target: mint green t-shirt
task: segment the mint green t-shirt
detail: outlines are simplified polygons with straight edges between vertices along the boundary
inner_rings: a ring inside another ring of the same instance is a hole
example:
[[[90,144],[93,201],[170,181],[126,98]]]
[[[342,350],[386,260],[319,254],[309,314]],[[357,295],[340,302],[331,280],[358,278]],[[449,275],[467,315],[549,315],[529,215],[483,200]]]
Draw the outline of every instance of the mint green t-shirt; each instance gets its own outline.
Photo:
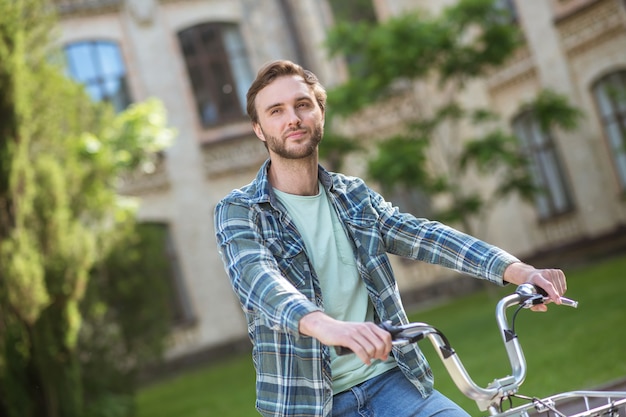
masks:
[[[357,322],[374,321],[374,312],[365,285],[359,275],[352,247],[335,211],[332,207],[324,189],[320,183],[320,193],[315,196],[303,196],[288,194],[274,189],[275,194],[287,209],[303,239],[308,256],[318,277],[324,305],[324,312],[337,320]],[[396,362],[392,357],[386,362],[374,361],[370,366],[366,365],[354,354],[340,356],[336,355],[335,350],[331,348],[331,367],[333,378],[333,392],[336,394],[396,366]]]

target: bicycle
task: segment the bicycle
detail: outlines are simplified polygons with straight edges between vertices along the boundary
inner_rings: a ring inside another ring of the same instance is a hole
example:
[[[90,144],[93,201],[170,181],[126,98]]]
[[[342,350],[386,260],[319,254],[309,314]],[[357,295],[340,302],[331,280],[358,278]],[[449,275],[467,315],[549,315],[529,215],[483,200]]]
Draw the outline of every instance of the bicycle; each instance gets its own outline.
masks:
[[[544,398],[529,397],[517,393],[525,379],[527,371],[525,358],[515,330],[515,320],[519,311],[544,303],[548,300],[547,294],[540,289],[530,284],[519,285],[515,292],[502,298],[498,303],[496,309],[496,319],[512,370],[512,374],[496,379],[485,387],[479,386],[472,380],[458,356],[443,333],[431,325],[418,322],[395,326],[388,322],[380,323],[381,327],[391,333],[393,345],[397,346],[420,342],[424,337],[430,340],[457,388],[466,396],[475,401],[480,411],[487,411],[491,417],[527,417],[531,415],[567,417],[617,416],[626,414],[626,392],[618,391],[575,391],[563,392]],[[513,316],[510,327],[505,311],[512,306],[518,306]],[[578,303],[562,296],[561,304],[576,308]],[[514,397],[528,402],[518,406],[511,406]],[[507,402],[511,408],[503,409]]]

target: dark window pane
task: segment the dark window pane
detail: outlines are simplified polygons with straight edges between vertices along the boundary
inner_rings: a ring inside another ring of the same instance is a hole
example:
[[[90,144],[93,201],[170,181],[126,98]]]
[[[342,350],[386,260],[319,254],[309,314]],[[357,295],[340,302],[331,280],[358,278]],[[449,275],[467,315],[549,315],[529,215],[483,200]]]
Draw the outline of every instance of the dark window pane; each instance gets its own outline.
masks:
[[[243,111],[245,111],[246,95],[248,88],[252,84],[254,75],[250,69],[243,40],[235,26],[228,26],[224,28],[222,35],[224,42],[234,80],[236,80],[234,88]]]
[[[194,68],[189,68],[189,71],[188,71],[192,87],[194,91],[196,91],[200,92],[204,90],[203,77],[202,73],[198,67],[192,67]]]
[[[593,88],[595,98],[610,149],[616,174],[623,192],[626,190],[626,71],[620,71],[608,75],[596,82]]]
[[[183,53],[188,59],[194,56],[196,52],[194,46],[193,41],[191,37],[191,33],[184,33],[179,35],[179,42],[180,42]]]
[[[377,23],[377,18],[372,0],[328,0],[336,23],[344,22],[351,23],[358,23],[362,22]],[[353,78],[359,78],[367,76],[367,70],[360,64],[363,60],[362,54],[348,54],[345,57],[350,73]]]
[[[561,162],[552,138],[549,132],[542,131],[536,118],[532,113],[528,112],[517,117],[513,123],[513,129],[520,142],[522,148],[529,160],[528,168],[535,185],[540,191],[535,197],[535,206],[541,218],[547,218],[570,211],[573,206],[563,171]]]
[[[178,34],[181,50],[184,56],[200,119],[205,127],[211,126],[236,120],[244,117],[245,107],[245,93],[251,82],[252,75],[245,50],[243,41],[235,25],[219,23],[208,23],[199,25],[186,29]]]
[[[206,52],[213,53],[221,53],[222,46],[221,45],[221,40],[219,36],[219,32],[217,32],[215,27],[208,26],[210,27],[205,27],[201,34],[201,38],[202,46]]]
[[[377,20],[372,0],[352,0],[348,1],[344,0],[329,0],[329,3],[336,21],[357,22],[365,21],[375,23]]]
[[[219,120],[218,107],[213,103],[212,103],[210,99],[205,99],[200,103],[199,110],[204,126],[216,124]]]

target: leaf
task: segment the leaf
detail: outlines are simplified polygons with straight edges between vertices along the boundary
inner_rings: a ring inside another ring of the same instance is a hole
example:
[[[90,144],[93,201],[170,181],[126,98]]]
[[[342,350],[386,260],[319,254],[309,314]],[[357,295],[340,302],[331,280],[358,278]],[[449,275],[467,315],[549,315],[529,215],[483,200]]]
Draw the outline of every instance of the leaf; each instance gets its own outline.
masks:
[[[529,108],[537,118],[541,128],[544,132],[548,132],[551,127],[558,127],[567,131],[571,131],[577,128],[580,120],[585,115],[582,111],[569,103],[567,96],[559,94],[551,89],[543,89],[534,100],[527,104]]]

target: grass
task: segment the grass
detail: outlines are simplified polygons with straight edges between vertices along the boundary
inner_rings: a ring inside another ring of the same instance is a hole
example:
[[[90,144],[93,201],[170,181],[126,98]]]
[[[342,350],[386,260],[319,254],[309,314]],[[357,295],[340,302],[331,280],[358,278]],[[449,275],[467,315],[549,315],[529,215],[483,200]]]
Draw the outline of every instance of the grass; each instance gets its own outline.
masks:
[[[520,312],[517,319],[516,330],[527,361],[528,374],[520,392],[526,395],[543,397],[562,391],[591,388],[626,377],[626,359],[624,355],[624,346],[626,314],[624,299],[626,295],[626,256],[572,271],[567,271],[569,288],[567,296],[580,302],[578,309],[550,305],[547,313]],[[509,287],[497,290],[498,296],[479,293],[457,300],[450,304],[411,315],[411,319],[430,323],[444,332],[472,377],[480,386],[485,386],[494,379],[510,374],[510,367],[494,320],[494,309],[498,298],[508,292]],[[475,416],[480,414],[474,402],[461,395],[454,385],[429,342],[422,342],[421,346],[430,362],[436,377],[436,388],[454,400]],[[513,310],[509,311],[509,319]]]
[[[255,396],[255,377],[250,355],[246,355],[230,359],[222,363],[192,371],[178,377],[152,385],[141,390],[137,398],[137,417],[207,417],[211,416],[230,417],[258,417],[259,415],[254,408]]]
[[[626,377],[626,358],[624,354],[626,311],[624,299],[626,295],[626,256],[567,272],[569,288],[567,295],[580,302],[578,310],[551,305],[547,313],[522,312],[518,315],[516,329],[527,360],[528,374],[520,393],[531,396],[545,396],[562,391],[593,388]],[[210,416],[233,417],[259,416],[254,409],[254,372],[249,354],[219,364],[199,369],[173,379],[154,384],[141,390],[137,399],[138,405],[136,417],[169,417],[173,416],[200,417]],[[496,301],[514,287],[509,287],[493,291],[476,293],[426,311],[416,312],[410,315],[412,320],[430,323],[445,333],[474,381],[484,387],[492,380],[510,374],[510,367],[495,323],[494,312]],[[475,403],[459,393],[438,358],[430,342],[422,341],[420,345],[432,365],[436,378],[436,388],[457,402],[473,415],[481,415]]]

